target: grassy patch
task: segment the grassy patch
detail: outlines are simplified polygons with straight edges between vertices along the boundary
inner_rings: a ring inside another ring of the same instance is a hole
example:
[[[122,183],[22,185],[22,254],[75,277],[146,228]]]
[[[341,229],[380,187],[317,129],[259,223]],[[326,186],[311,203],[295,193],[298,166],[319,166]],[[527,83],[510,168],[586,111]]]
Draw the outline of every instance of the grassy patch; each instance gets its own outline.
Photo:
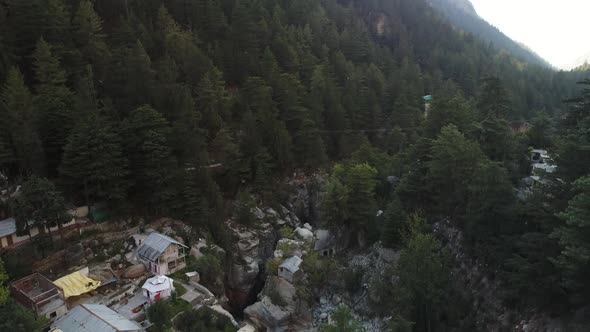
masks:
[[[185,287],[181,284],[176,282],[174,284],[175,291],[178,297],[182,297],[187,291]]]

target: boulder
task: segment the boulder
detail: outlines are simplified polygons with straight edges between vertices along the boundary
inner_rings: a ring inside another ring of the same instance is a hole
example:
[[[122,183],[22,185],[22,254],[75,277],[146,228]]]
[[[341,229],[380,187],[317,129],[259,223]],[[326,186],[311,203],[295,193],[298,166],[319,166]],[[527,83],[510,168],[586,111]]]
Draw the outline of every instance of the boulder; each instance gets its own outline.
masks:
[[[290,312],[272,303],[269,298],[265,296],[261,301],[255,303],[244,310],[244,315],[248,321],[252,322],[259,330],[277,332],[286,330],[290,316]]]
[[[136,264],[140,261],[139,260],[137,256],[137,253],[134,251],[130,251],[132,252],[128,252],[125,256],[125,260],[130,263],[132,264]]]
[[[294,323],[298,326],[304,326],[310,323],[309,309],[304,305],[296,305],[300,302],[297,298],[297,292],[295,286],[283,279],[274,276],[268,278],[264,289],[261,294],[264,294],[259,301],[248,307],[244,311],[245,318],[261,330],[270,331],[301,330],[294,327]],[[280,297],[281,303],[273,303],[273,298],[277,301],[276,297]],[[274,295],[270,297],[271,291]]]
[[[254,282],[255,282],[259,272],[259,267],[257,263],[253,258],[249,257],[243,257],[244,261],[240,264],[234,263],[230,269],[228,279],[228,281],[232,288],[236,288],[245,291],[249,291]]]
[[[260,208],[256,207],[257,208],[253,208],[251,211],[257,219],[261,220],[264,219],[265,215],[263,211]]]
[[[144,275],[146,271],[146,269],[145,265],[141,264],[137,264],[131,266],[126,269],[125,270],[123,274],[123,278],[128,279],[133,279],[138,278]]]
[[[303,229],[304,228],[310,231],[314,231],[313,230],[312,226],[308,223],[306,223],[303,225]]]
[[[314,236],[312,232],[309,229],[298,227],[295,229],[295,233],[297,237],[305,241],[309,242],[313,241]]]
[[[265,211],[266,215],[273,218],[279,218],[279,216],[278,212],[271,208],[266,208]]]

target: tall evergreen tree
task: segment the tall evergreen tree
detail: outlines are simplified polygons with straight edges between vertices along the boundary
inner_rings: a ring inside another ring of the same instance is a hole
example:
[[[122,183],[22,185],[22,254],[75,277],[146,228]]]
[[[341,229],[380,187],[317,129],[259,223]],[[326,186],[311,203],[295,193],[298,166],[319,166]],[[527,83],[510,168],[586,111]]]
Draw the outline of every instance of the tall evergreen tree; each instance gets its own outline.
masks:
[[[222,127],[224,122],[230,120],[230,97],[225,88],[225,83],[221,72],[217,68],[213,68],[207,72],[199,84],[196,89],[197,103],[197,107],[202,116],[202,126],[208,130],[210,137],[214,137]]]
[[[49,174],[54,175],[57,173],[57,168],[61,160],[61,156],[66,140],[73,125],[74,118],[73,109],[73,95],[66,85],[66,73],[61,67],[58,60],[52,53],[52,49],[42,37],[38,42],[36,49],[33,55],[36,84],[35,88],[37,95],[34,101],[35,106],[37,126],[44,148]]]
[[[576,194],[570,201],[566,210],[558,216],[565,224],[555,230],[552,235],[558,239],[561,247],[561,252],[559,256],[551,260],[563,273],[562,279],[563,285],[568,291],[573,302],[577,304],[583,303],[590,293],[590,286],[587,281],[590,276],[590,177],[582,177],[574,183],[574,190]]]
[[[468,199],[468,194],[467,189],[471,178],[478,166],[485,158],[481,151],[476,143],[469,140],[457,130],[455,126],[451,125],[442,129],[441,133],[437,139],[433,142],[431,149],[432,160],[428,162],[428,172],[427,177],[433,189],[437,194],[436,200],[438,204],[439,211],[444,214],[450,216],[454,216],[461,215],[463,210]]]
[[[104,73],[104,66],[106,65],[110,52],[105,40],[105,35],[102,29],[102,20],[95,11],[92,1],[86,0],[81,0],[72,20],[73,35],[76,45],[81,51],[86,61],[93,65],[96,73],[101,77]]]
[[[44,174],[45,170],[45,166],[43,148],[35,127],[33,106],[31,94],[25,85],[23,77],[18,68],[12,68],[9,72],[5,85],[0,98],[2,115],[2,128],[8,128],[6,138],[14,152],[17,162],[21,171],[25,173],[32,172],[38,174]]]
[[[174,195],[172,186],[177,165],[168,141],[170,130],[164,117],[148,105],[144,105],[132,111],[127,119],[123,122],[122,127],[125,154],[129,160],[129,172],[131,179],[133,195],[139,207],[144,206],[153,213],[165,213],[169,207],[169,203]]]
[[[399,198],[396,194],[389,203],[385,212],[381,236],[381,240],[386,247],[393,248],[403,246],[409,239],[410,235],[410,226],[408,217]]]
[[[124,202],[127,197],[127,191],[129,184],[126,178],[128,171],[128,161],[123,152],[121,137],[113,125],[106,120],[94,114],[89,114],[81,118],[74,128],[64,149],[60,171],[61,177],[73,190],[75,194],[81,195],[89,205],[104,201],[114,206]]]

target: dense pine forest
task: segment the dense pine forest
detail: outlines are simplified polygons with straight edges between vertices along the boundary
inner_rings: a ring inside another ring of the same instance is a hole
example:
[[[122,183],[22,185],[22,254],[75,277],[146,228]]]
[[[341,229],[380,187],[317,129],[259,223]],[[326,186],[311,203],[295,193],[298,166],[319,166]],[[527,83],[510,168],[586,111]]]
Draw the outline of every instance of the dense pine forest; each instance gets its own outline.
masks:
[[[369,243],[381,240],[386,246],[405,250],[401,258],[408,266],[425,251],[435,253],[433,267],[444,264],[438,241],[421,230],[443,219],[464,232],[464,245],[503,286],[502,298],[512,308],[533,308],[561,315],[589,305],[590,289],[590,84],[588,71],[561,72],[527,62],[450,25],[442,15],[420,0],[0,0],[0,166],[6,186],[22,183],[22,195],[5,203],[16,217],[19,232],[26,233],[31,219],[60,225],[64,203],[105,206],[116,218],[169,216],[207,231],[223,248],[231,241],[224,226],[229,202],[246,201],[249,194],[271,205],[283,199],[282,182],[293,174],[326,173],[322,214],[324,224],[364,234]],[[400,283],[406,287],[403,320],[415,322],[414,331],[435,331],[455,327],[452,314],[459,310],[448,303],[451,284],[430,276],[421,284],[409,271]],[[557,165],[557,172],[546,175],[548,184],[523,197],[515,190],[529,174],[529,148],[548,148]],[[510,123],[531,122],[528,133],[513,133]],[[426,116],[423,96],[434,98]],[[386,308],[399,306],[398,302],[382,304]],[[379,208],[385,211],[381,218],[374,217]],[[400,181],[390,190],[391,177]]]

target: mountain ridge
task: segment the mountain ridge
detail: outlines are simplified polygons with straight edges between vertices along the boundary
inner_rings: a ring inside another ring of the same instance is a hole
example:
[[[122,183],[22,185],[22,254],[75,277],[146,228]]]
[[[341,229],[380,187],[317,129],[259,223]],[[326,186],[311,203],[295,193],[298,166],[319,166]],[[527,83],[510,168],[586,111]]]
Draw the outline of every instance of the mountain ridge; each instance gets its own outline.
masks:
[[[455,27],[470,33],[478,37],[487,42],[491,42],[497,48],[504,49],[516,57],[531,64],[538,65],[548,68],[554,68],[551,64],[523,43],[513,39],[504,33],[492,24],[481,17],[477,12],[470,0],[428,0],[429,4],[440,13]]]
[[[563,66],[563,69],[568,70],[574,70],[590,63],[590,50],[583,55],[577,58],[571,62]]]

